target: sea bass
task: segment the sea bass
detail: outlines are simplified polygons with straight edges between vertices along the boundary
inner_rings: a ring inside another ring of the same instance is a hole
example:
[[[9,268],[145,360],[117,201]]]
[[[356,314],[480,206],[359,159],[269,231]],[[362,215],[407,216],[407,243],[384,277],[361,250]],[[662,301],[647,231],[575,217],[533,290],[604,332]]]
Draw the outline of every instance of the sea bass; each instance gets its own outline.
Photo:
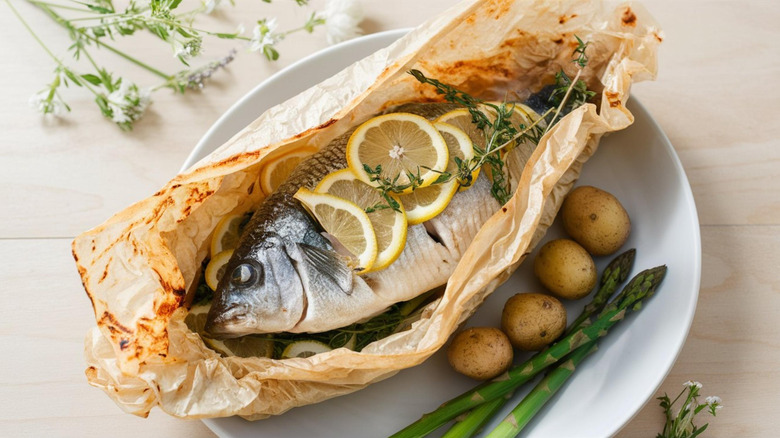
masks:
[[[422,224],[409,226],[405,247],[398,259],[385,269],[363,275],[355,274],[322,233],[322,229],[293,196],[302,186],[312,190],[327,174],[347,167],[345,155],[346,146],[353,129],[338,137],[321,150],[299,164],[285,182],[259,206],[251,218],[217,288],[207,320],[206,331],[215,337],[228,338],[258,333],[293,332],[321,332],[345,326],[380,313],[393,304],[410,299],[446,283],[461,258],[481,227],[501,206],[490,194],[491,184],[482,172],[470,189],[456,194],[443,212]],[[443,103],[403,104],[388,112],[414,113],[431,120],[459,106]],[[516,180],[531,151],[517,147],[506,158],[511,182]]]

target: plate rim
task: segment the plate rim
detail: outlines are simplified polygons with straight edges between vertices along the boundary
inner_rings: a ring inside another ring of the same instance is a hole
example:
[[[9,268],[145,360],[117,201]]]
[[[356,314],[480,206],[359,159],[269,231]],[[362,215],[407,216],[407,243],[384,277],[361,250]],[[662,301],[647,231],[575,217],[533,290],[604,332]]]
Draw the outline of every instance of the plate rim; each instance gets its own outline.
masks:
[[[681,331],[675,347],[675,354],[668,356],[662,378],[650,387],[650,391],[640,398],[641,404],[632,408],[633,414],[621,421],[616,422],[609,436],[614,436],[629,424],[656,393],[671,372],[681,353],[689,335],[695,315],[701,286],[702,249],[701,244],[701,231],[698,214],[689,179],[683,165],[670,140],[656,120],[636,96],[630,95],[630,101],[641,112],[643,112],[651,128],[659,134],[665,152],[673,164],[675,172],[682,178],[682,196],[689,211],[687,216],[691,219],[690,227],[694,232],[692,236],[695,247],[693,251],[694,291],[689,298],[690,311],[685,322],[685,330]],[[387,39],[390,44],[413,29],[411,28],[396,28],[358,37],[314,52],[287,66],[260,82],[229,107],[208,129],[188,155],[181,168],[181,173],[199,161],[205,150],[213,151],[220,145],[209,145],[214,134],[240,107],[253,99],[267,84],[316,59],[352,46],[366,44],[375,40]],[[230,432],[216,422],[220,418],[205,418],[200,420],[213,432],[221,437]]]

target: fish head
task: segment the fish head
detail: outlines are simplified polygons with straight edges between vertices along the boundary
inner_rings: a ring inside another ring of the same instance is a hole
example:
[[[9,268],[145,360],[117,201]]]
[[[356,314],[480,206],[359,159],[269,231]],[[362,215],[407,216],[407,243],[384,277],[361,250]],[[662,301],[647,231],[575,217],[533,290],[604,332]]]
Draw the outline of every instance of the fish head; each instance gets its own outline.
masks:
[[[224,273],[218,284],[207,319],[205,329],[208,334],[219,339],[231,338],[254,333],[269,333],[287,331],[293,328],[303,317],[305,309],[304,289],[293,260],[288,253],[285,241],[276,234],[271,233],[253,241],[252,245],[242,245],[237,248],[227,265]]]

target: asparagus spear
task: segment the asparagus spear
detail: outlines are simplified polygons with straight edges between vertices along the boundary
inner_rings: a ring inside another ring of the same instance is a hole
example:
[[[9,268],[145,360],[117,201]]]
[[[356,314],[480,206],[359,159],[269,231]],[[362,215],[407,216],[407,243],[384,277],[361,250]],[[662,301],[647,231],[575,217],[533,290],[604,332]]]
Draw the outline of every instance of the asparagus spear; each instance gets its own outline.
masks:
[[[587,304],[576,320],[570,325],[565,334],[568,334],[577,329],[594,314],[602,310],[619,285],[626,280],[635,260],[636,250],[632,248],[614,258],[603,271],[600,283],[600,287],[589,304]],[[500,410],[509,398],[499,398],[493,401],[484,404],[468,413],[465,417],[452,426],[442,438],[465,438],[473,436],[491,417]]]
[[[582,360],[597,349],[597,343],[593,341],[580,347],[572,353],[566,361],[551,372],[534,387],[501,423],[488,434],[486,438],[506,438],[515,437],[530,421],[533,417],[560,388],[573,373]]]
[[[567,329],[566,334],[570,333],[578,328],[593,315],[601,311],[606,305],[609,299],[617,288],[619,284],[623,283],[627,278],[632,269],[635,258],[636,250],[632,248],[614,258],[603,271],[599,289],[590,303],[586,305],[581,313],[575,321]]]
[[[624,318],[627,313],[640,308],[643,301],[651,296],[665,273],[666,267],[660,266],[639,273],[599,315],[592,325],[579,328],[540,354],[513,368],[504,376],[491,382],[487,382],[447,402],[439,408],[391,436],[391,438],[399,438],[422,437],[459,415],[484,403],[506,395],[544,370],[578,348],[606,335],[609,329]]]
[[[471,437],[481,429],[487,421],[497,414],[511,396],[508,393],[507,397],[500,397],[491,401],[486,402],[471,410],[465,417],[454,424],[441,438],[464,438]]]

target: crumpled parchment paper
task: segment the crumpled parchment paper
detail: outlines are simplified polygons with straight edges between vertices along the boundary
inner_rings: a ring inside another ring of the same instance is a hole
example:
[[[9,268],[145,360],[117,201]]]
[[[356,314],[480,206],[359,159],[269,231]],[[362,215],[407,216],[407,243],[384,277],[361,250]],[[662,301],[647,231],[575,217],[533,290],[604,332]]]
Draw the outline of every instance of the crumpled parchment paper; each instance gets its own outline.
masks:
[[[584,162],[594,153],[601,135],[630,126],[634,118],[625,106],[632,82],[655,77],[657,47],[663,38],[656,24],[639,4],[606,5],[594,0],[465,0],[424,24],[388,48],[381,50],[295,97],[272,108],[213,153],[166,184],[158,193],[116,214],[105,223],[76,237],[72,250],[86,291],[93,303],[97,326],[87,334],[85,349],[88,383],[103,389],[123,410],[144,417],[155,406],[176,417],[199,418],[238,415],[251,419],[280,414],[293,407],[313,403],[354,391],[422,362],[440,348],[459,324],[471,315],[486,296],[504,281],[545,233]],[[424,315],[412,328],[371,344],[360,353],[342,348],[308,358],[288,359],[222,357],[205,346],[198,335],[189,331],[184,323],[190,290],[207,253],[211,232],[222,216],[260,202],[264,196],[256,183],[260,167],[268,154],[283,154],[304,144],[321,147],[333,138],[389,106],[402,102],[440,99],[429,86],[422,86],[405,72],[412,68],[485,99],[518,98],[551,82],[561,67],[573,77],[576,67],[571,61],[576,35],[589,42],[590,61],[582,77],[600,95],[599,106],[588,104],[570,113],[544,137],[523,170],[519,186],[511,200],[485,224],[463,257],[440,300],[430,304]]]

